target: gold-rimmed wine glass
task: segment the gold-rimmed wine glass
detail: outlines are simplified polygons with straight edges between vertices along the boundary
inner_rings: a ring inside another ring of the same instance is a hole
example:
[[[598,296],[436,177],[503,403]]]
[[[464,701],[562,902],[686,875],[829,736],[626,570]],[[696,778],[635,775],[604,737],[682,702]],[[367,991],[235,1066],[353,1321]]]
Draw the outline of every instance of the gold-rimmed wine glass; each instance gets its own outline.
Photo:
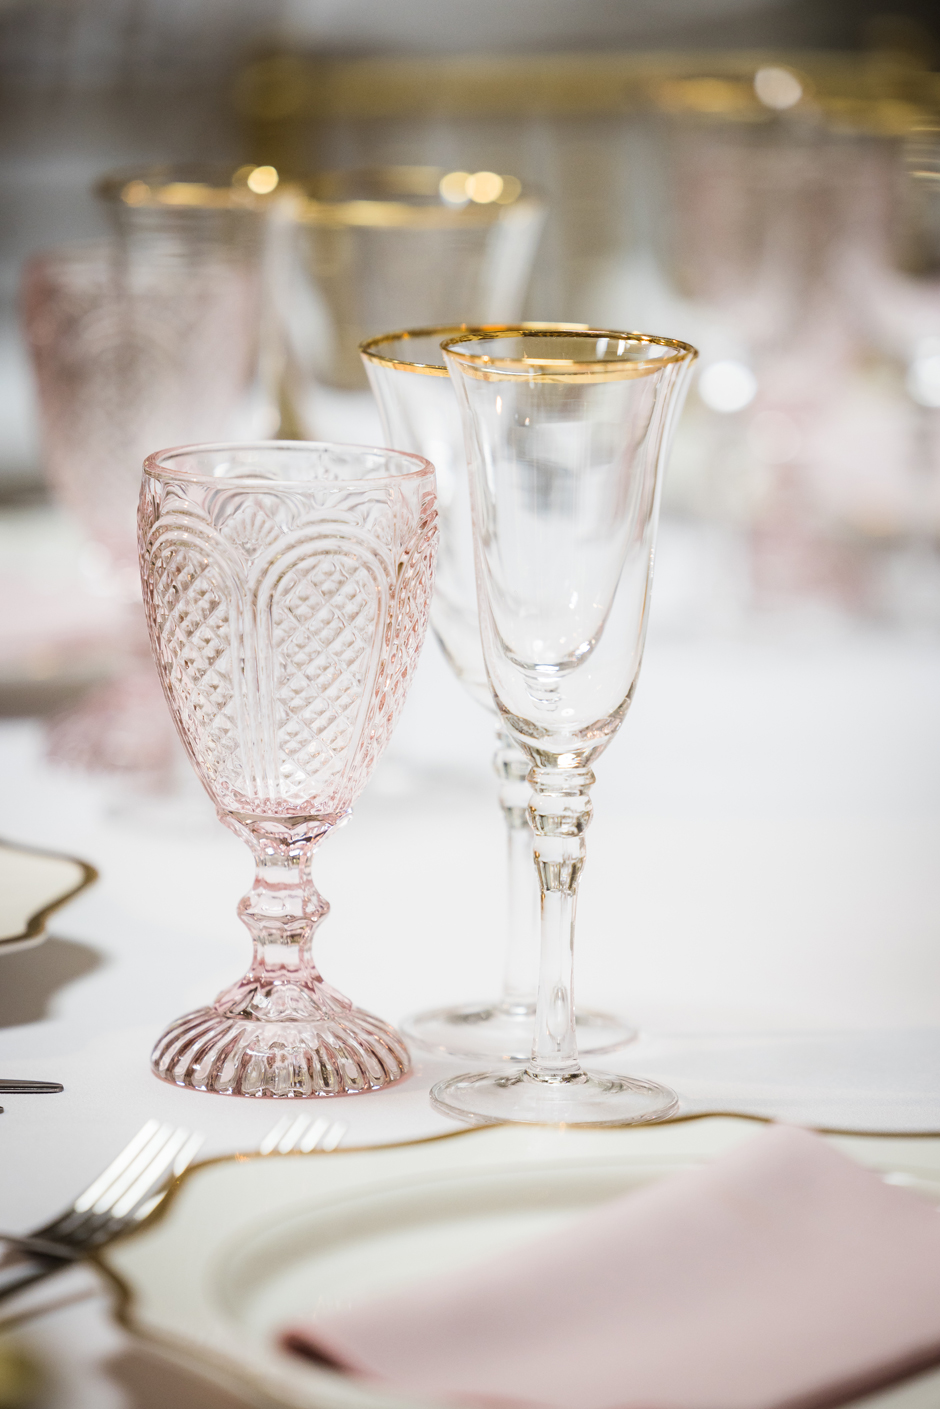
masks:
[[[579,1061],[573,1002],[573,948],[576,901],[591,813],[592,767],[617,732],[634,696],[646,633],[662,473],[696,349],[672,339],[606,330],[573,331],[560,328],[465,332],[441,344],[461,408],[468,461],[482,647],[490,686],[503,726],[530,760],[531,818],[541,895],[541,963],[534,1042],[530,1059],[522,1069],[495,1068],[453,1077],[432,1088],[435,1107],[464,1121],[620,1124],[662,1120],[677,1111],[677,1096],[657,1083],[584,1069]]]
[[[367,339],[360,349],[389,445],[422,454],[436,464],[440,541],[430,621],[451,668],[473,697],[491,712],[496,712],[482,653],[476,595],[469,491],[460,414],[440,348],[441,340],[468,330],[464,324],[412,329]],[[457,1057],[526,1061],[531,1051],[535,1020],[538,961],[538,888],[533,866],[532,833],[528,819],[530,760],[500,723],[494,762],[506,832],[507,858],[507,910],[503,990],[499,998],[438,1007],[409,1016],[401,1026],[409,1040],[426,1049]],[[635,1028],[614,1015],[580,1007],[575,1016],[580,1050],[592,1053],[616,1051],[635,1037]],[[495,335],[514,325],[492,324],[485,330]],[[528,323],[520,326],[536,329],[545,325]],[[567,324],[573,330],[585,325]]]

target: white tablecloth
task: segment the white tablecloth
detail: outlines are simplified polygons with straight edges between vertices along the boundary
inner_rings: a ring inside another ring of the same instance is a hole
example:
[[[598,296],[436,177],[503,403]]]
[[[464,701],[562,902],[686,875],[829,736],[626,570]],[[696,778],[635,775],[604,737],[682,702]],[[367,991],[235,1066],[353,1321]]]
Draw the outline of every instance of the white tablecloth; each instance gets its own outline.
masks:
[[[650,1062],[671,1033],[711,1054],[740,1049],[740,1033],[757,1033],[763,1043],[886,1041],[922,1065],[940,1027],[940,654],[935,640],[829,625],[795,635],[769,624],[709,638],[682,639],[654,622],[636,704],[620,736],[600,761],[579,918],[578,989],[581,999],[629,1013],[647,1032],[647,1045],[615,1063]],[[47,767],[38,724],[14,721],[0,728],[0,836],[80,856],[100,868],[101,880],[57,916],[44,946],[0,960],[0,1075],[61,1080],[61,1096],[6,1096],[0,1123],[0,1225],[24,1231],[71,1199],[149,1115],[203,1130],[208,1153],[253,1147],[283,1109],[273,1102],[231,1100],[176,1090],[153,1079],[146,1062],[152,1042],[170,1019],[208,999],[245,967],[248,941],[233,911],[251,876],[248,853],[217,823],[201,795],[161,817],[110,787]],[[321,932],[318,954],[326,977],[358,1001],[393,1020],[430,1003],[495,995],[500,979],[502,836],[489,762],[493,723],[458,688],[430,643],[396,737],[349,825],[327,840],[316,863],[316,883],[334,907]],[[53,1409],[113,1409],[188,1402],[179,1383],[168,1384],[109,1322],[101,1298],[62,1309],[21,1333],[60,1369]],[[329,1111],[350,1124],[349,1142],[384,1141],[452,1128],[428,1107],[427,1087],[446,1067],[431,1060],[398,1089],[331,1102]],[[58,1300],[89,1275],[75,1271],[43,1294]],[[718,1081],[706,1061],[699,1077]]]

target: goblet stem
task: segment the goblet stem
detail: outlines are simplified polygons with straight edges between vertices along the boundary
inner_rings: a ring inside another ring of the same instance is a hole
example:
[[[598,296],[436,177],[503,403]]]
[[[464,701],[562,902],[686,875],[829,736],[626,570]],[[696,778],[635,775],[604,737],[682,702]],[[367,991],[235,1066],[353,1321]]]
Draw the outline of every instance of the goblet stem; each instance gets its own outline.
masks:
[[[532,1057],[526,1069],[529,1075],[543,1081],[563,1081],[580,1074],[575,1027],[573,988],[573,946],[578,885],[585,858],[584,834],[594,812],[588,790],[596,778],[590,769],[533,767],[529,775],[532,792],[528,813],[534,835],[534,856],[541,892],[541,961]]]
[[[240,1012],[269,1020],[322,1016],[309,986],[324,986],[311,955],[314,931],[331,908],[313,884],[311,865],[313,852],[334,824],[335,819],[246,819],[222,813],[222,821],[251,847],[257,869],[252,887],[238,904],[238,913],[253,939],[252,963],[246,975],[221,1000],[238,994]]]
[[[256,862],[255,881],[237,911],[253,939],[253,954],[248,973],[218,996],[214,1004],[178,1019],[159,1040],[152,1059],[157,1074],[176,1084],[239,1095],[287,1097],[347,1094],[382,1087],[400,1079],[411,1068],[407,1050],[398,1034],[387,1024],[358,1008],[323,980],[312,958],[313,936],[330,907],[314,887],[310,866],[314,849],[340,818],[250,818],[220,811],[221,820],[250,846]]]
[[[501,781],[499,799],[506,825],[507,851],[507,915],[508,927],[502,1003],[503,1008],[531,1012],[536,990],[535,957],[537,953],[537,929],[532,876],[533,854],[533,837],[527,813],[531,792],[528,776],[531,764],[525,755],[501,729],[498,733],[499,745],[494,756],[494,768]]]

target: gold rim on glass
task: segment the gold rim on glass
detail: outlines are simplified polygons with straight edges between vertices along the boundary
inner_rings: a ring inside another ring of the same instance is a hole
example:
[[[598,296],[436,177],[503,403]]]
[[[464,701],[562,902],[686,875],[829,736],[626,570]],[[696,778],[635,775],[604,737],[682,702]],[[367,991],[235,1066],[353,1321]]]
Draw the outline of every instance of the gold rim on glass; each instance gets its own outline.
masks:
[[[419,166],[389,166],[320,173],[293,181],[284,191],[295,198],[295,218],[305,224],[330,227],[443,228],[489,225],[497,222],[507,208],[541,207],[541,201],[523,189],[517,177],[486,171],[472,173]]]
[[[237,168],[193,164],[165,165],[120,169],[107,173],[95,184],[94,191],[99,198],[121,207],[138,208],[173,208],[183,210],[257,210],[267,205],[272,197],[279,197],[282,193],[279,174],[273,166],[245,165]]]
[[[679,340],[644,333],[592,328],[577,330],[561,324],[530,328],[520,324],[495,334],[482,330],[473,330],[442,340],[441,347],[462,362],[469,375],[486,379],[496,375],[520,376],[536,374],[543,378],[611,380],[634,378],[653,374],[667,365],[693,361],[699,355],[696,348]],[[466,350],[464,344],[522,337],[533,339],[592,339],[605,345],[594,360],[586,361],[578,358],[498,357]],[[629,345],[661,349],[662,355],[619,361]],[[603,356],[610,342],[618,346],[613,357]]]
[[[522,329],[527,333],[544,330],[590,331],[588,324],[568,323],[548,323],[535,321],[509,324],[449,324],[403,330],[370,337],[359,344],[359,354],[377,365],[434,376],[447,377],[449,373],[443,361],[439,363],[410,362],[383,353],[378,350],[384,346],[413,339],[437,337],[442,340],[439,345],[464,333],[497,336]]]

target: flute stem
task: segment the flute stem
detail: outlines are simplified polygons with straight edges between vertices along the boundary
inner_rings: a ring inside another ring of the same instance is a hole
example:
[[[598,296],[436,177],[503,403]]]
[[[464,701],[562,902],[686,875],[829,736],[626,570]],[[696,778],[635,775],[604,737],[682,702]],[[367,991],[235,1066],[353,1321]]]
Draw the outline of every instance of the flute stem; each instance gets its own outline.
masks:
[[[538,922],[536,904],[536,887],[533,883],[533,837],[528,815],[531,788],[527,778],[532,763],[501,729],[498,733],[499,745],[494,756],[494,768],[500,780],[499,798],[506,825],[507,855],[507,935],[502,1007],[508,1010],[531,1011],[535,1004],[538,964]]]
[[[544,1081],[564,1081],[581,1076],[575,1030],[573,984],[573,948],[578,885],[585,858],[584,835],[593,813],[589,790],[595,779],[591,769],[533,768],[528,777],[533,790],[528,812],[534,835],[534,854],[541,892],[541,951],[535,1034],[531,1059],[526,1069],[529,1075]]]

